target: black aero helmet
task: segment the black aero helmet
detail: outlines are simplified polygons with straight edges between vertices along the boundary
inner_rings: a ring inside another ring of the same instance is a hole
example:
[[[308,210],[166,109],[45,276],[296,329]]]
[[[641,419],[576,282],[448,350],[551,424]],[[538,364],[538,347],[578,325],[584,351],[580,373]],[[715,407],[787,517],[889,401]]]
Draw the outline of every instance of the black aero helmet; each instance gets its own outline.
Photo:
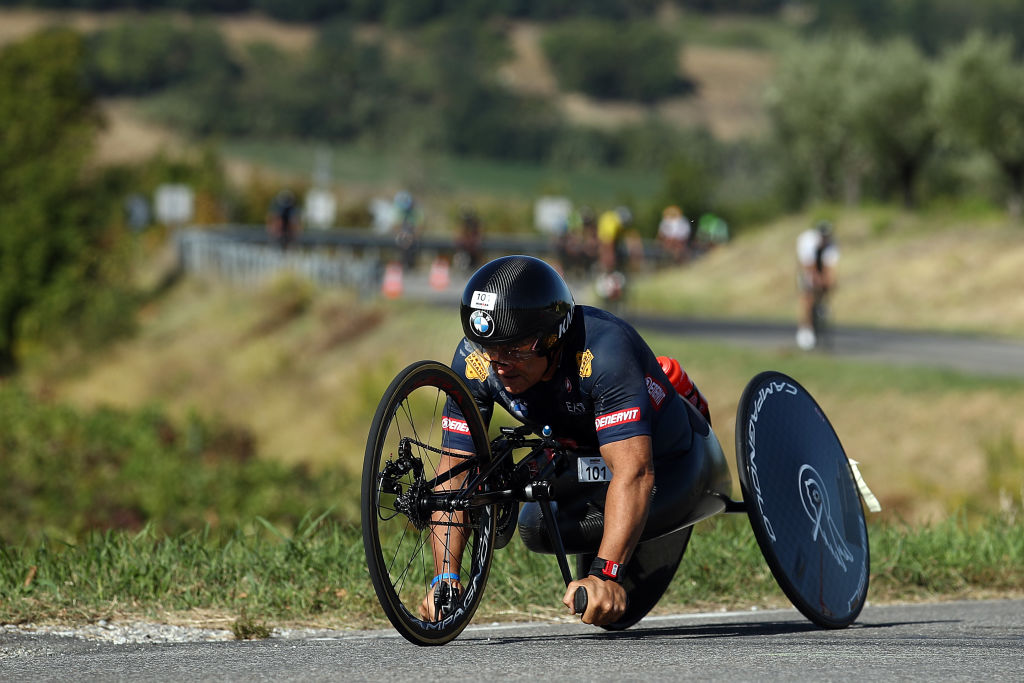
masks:
[[[460,316],[466,338],[477,345],[492,347],[533,339],[539,340],[536,350],[541,354],[549,354],[555,351],[568,333],[575,309],[573,297],[562,277],[549,265],[537,258],[521,255],[498,258],[482,266],[469,280],[462,294]]]

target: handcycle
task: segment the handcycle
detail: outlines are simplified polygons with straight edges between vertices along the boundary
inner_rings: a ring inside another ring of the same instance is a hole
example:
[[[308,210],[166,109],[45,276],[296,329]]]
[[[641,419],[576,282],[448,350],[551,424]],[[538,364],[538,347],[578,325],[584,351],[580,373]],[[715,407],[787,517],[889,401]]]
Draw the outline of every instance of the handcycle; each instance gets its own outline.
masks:
[[[470,623],[485,591],[494,551],[507,545],[518,528],[522,542],[533,552],[554,554],[566,585],[573,579],[567,555],[576,555],[578,575],[584,575],[604,531],[599,498],[584,493],[603,479],[600,458],[561,440],[546,427],[504,427],[491,439],[464,381],[445,364],[423,360],[402,370],[384,393],[373,420],[366,448],[361,490],[362,530],[369,574],[384,613],[402,636],[418,645],[440,645],[451,641]],[[780,588],[803,615],[822,628],[843,628],[856,621],[868,591],[869,547],[861,496],[870,493],[818,404],[797,381],[781,373],[768,370],[750,380],[740,399],[736,423],[736,457],[743,500],[731,500],[731,477],[715,433],[694,408],[690,416],[700,445],[671,466],[674,495],[654,496],[648,523],[623,578],[630,606],[620,620],[603,628],[616,631],[634,625],[654,607],[675,575],[696,522],[720,513],[746,513],[761,551]],[[447,581],[435,582],[434,542],[455,532],[466,542],[457,568],[462,590],[454,590]],[[443,412],[447,400],[460,407],[474,445],[473,454],[453,454],[442,446]],[[418,607],[431,590],[437,619],[422,619]],[[586,592],[576,591],[576,612],[585,609]]]

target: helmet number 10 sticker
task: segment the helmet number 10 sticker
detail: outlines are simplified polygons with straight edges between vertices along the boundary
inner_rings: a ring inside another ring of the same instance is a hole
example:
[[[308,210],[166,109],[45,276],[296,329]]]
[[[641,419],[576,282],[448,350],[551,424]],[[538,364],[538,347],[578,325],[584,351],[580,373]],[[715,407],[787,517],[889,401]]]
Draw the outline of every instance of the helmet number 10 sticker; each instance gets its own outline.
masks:
[[[498,294],[494,293],[474,290],[470,307],[476,309],[489,310],[494,310]]]
[[[602,457],[580,457],[578,460],[578,481],[585,483],[594,483],[607,482],[612,479],[612,472],[605,462]]]

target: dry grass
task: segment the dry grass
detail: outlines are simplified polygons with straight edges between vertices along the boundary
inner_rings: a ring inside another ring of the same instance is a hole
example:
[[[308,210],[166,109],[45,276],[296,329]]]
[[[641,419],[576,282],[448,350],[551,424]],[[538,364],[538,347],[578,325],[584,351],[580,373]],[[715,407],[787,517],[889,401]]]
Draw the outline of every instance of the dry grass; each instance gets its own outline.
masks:
[[[521,92],[543,95],[552,95],[557,92],[558,86],[540,43],[543,28],[535,23],[523,22],[513,26],[510,31],[509,40],[513,55],[512,59],[503,64],[499,71],[499,76],[505,85]]]
[[[697,96],[670,98],[652,107],[634,103],[601,101],[576,93],[559,93],[557,83],[540,45],[541,28],[535,24],[519,23],[512,26],[510,37],[513,56],[502,68],[500,75],[507,86],[524,92],[556,96],[563,113],[574,123],[604,128],[640,123],[652,116],[672,125],[706,127],[719,138],[729,140],[764,133],[767,124],[762,103],[763,90],[774,74],[775,60],[763,51],[696,45],[688,45],[680,51],[680,71],[696,82]]]
[[[138,16],[139,12],[125,11],[96,12],[73,10],[62,11],[13,8],[0,8],[0,45],[19,40],[38,31],[51,26],[67,26],[86,33],[117,25]],[[249,43],[265,42],[287,52],[299,52],[309,49],[315,38],[315,27],[289,24],[274,21],[258,14],[244,14],[219,17],[213,19],[230,45],[238,51]],[[193,20],[188,16],[178,13],[163,13],[184,24]]]
[[[116,21],[122,21],[128,13],[100,13],[77,11],[57,11],[14,8],[2,8],[0,12],[0,46],[20,40],[36,32],[52,26],[67,26],[83,32],[95,31]]]
[[[697,92],[695,97],[671,99],[658,107],[658,114],[666,121],[679,125],[701,125],[707,127],[718,139],[729,140],[758,136],[768,130],[763,99],[764,91],[774,74],[776,63],[774,57],[762,51],[694,45],[684,48],[682,59],[682,71],[696,82]]]
[[[513,55],[498,74],[507,86],[522,92],[554,96],[564,114],[575,123],[605,128],[641,123],[652,116],[674,125],[707,127],[714,135],[727,140],[763,133],[766,125],[760,94],[774,72],[774,61],[764,53],[751,50],[695,45],[687,45],[680,53],[681,71],[697,83],[697,96],[670,98],[655,106],[597,101],[578,93],[559,93],[557,82],[540,46],[541,27],[533,22],[513,23],[509,37]],[[111,101],[102,105],[108,124],[97,142],[96,161],[101,164],[135,162],[162,150],[180,149],[185,142],[177,135],[144,119],[129,101]],[[286,52],[300,53],[309,49],[315,38],[315,27],[284,24],[255,14],[220,17],[214,20],[233,50],[241,56],[247,43],[267,42]],[[128,12],[49,11],[0,8],[0,46],[52,25],[66,25],[87,33],[121,23],[135,14]],[[190,20],[184,15],[169,15],[183,23]],[[242,169],[237,175],[251,175],[251,169]],[[401,46],[392,44],[393,49],[401,51]]]
[[[793,350],[762,354],[756,362],[767,368],[822,374],[822,380],[809,388],[830,416],[850,456],[864,463],[864,475],[891,514],[916,520],[939,517],[963,503],[994,496],[989,451],[1002,441],[1024,445],[1024,393],[1006,384],[932,379],[921,390],[917,381],[901,382],[887,366],[810,367]],[[833,310],[839,324],[981,332],[1024,340],[1024,297],[1020,296],[1019,274],[1024,267],[1024,228],[998,217],[963,223],[889,211],[848,212],[837,216],[837,233],[841,243],[840,284]],[[743,238],[684,269],[659,274],[635,285],[632,301],[657,309],[697,315],[750,317],[793,321],[797,307],[792,249],[797,232],[812,221],[810,216],[791,217]],[[726,363],[716,354],[696,347],[682,350],[680,358],[691,358],[694,377],[710,397],[716,428],[731,459],[736,404],[747,378],[730,355]],[[860,373],[866,380],[853,389],[841,376]],[[1007,493],[1019,497],[1019,484]]]
[[[889,210],[844,212],[835,220],[842,255],[832,313],[839,324],[978,332],[1024,338],[1024,297],[1020,296],[1019,273],[1024,271],[1024,228],[1000,216],[959,222]],[[794,246],[797,233],[812,223],[812,216],[787,217],[683,269],[664,272],[636,287],[635,300],[639,305],[691,313],[792,320],[797,312]]]
[[[955,380],[946,385],[936,380],[923,389],[913,381],[896,378],[885,365],[832,365],[828,359],[809,363],[794,352],[733,353],[712,343],[653,337],[649,340],[656,351],[679,357],[709,400],[714,425],[733,475],[733,497],[741,496],[735,463],[735,418],[740,397],[748,380],[759,371],[774,369],[792,375],[808,389],[826,412],[849,456],[861,463],[862,475],[883,505],[883,517],[918,522],[940,520],[969,502],[995,508],[995,492],[991,490],[989,461],[986,449],[1003,437],[1024,445],[1024,422],[1018,418],[1024,401],[1024,390],[979,381],[968,386]],[[1017,498],[1023,492],[1012,489],[1006,493]]]
[[[191,280],[143,312],[139,337],[113,349],[69,377],[51,376],[45,385],[49,394],[82,406],[109,404],[130,408],[155,401],[181,417],[193,409],[206,416],[218,416],[253,432],[261,456],[315,465],[330,462],[358,470],[372,414],[384,386],[404,365],[427,357],[447,362],[461,333],[451,311],[384,302],[370,305],[338,292],[319,292],[286,278],[258,291],[238,290]],[[732,465],[735,406],[748,379],[761,370],[776,369],[793,374],[806,385],[829,415],[850,456],[862,462],[862,471],[890,515],[912,520],[935,519],[966,502],[993,498],[993,465],[987,451],[1001,441],[1024,445],[1020,385],[937,376],[933,373],[807,357],[792,351],[736,352],[705,341],[652,337],[652,349],[680,358],[710,399],[716,430]],[[1000,318],[987,308],[1016,306],[1014,269],[1004,265],[979,272],[969,285],[978,295],[973,304],[952,305],[956,293],[906,288],[918,317],[885,311],[885,293],[899,289],[902,275],[893,263],[900,254],[912,254],[923,275],[941,282],[946,263],[978,259],[986,252],[995,263],[1021,258],[1022,249],[1007,248],[1024,240],[1020,228],[999,224],[974,228],[977,237],[964,242],[962,227],[926,233],[917,230],[918,220],[902,216],[887,237],[870,239],[856,227],[872,223],[861,214],[851,214],[838,222],[844,240],[842,320],[957,327]],[[704,260],[678,272],[662,274],[636,287],[685,294],[682,310],[718,314],[791,316],[793,288],[789,264],[790,234],[802,220],[788,220],[740,239]],[[1003,322],[1002,331],[1024,337],[1022,316]],[[1012,479],[1021,470],[1011,467],[1001,474]],[[689,299],[705,306],[684,306]]]
[[[185,146],[181,136],[172,131],[148,121],[139,116],[131,100],[106,100],[101,105],[105,125],[97,139],[93,157],[94,163],[101,165],[142,162],[158,153],[174,150],[180,150]]]
[[[285,52],[300,53],[307,51],[314,43],[316,35],[316,27],[277,22],[257,14],[235,15],[218,18],[216,23],[230,45],[237,50],[241,50],[245,45],[259,42],[268,43]]]
[[[201,281],[187,281],[166,299],[143,311],[139,337],[116,347],[73,376],[42,379],[49,394],[82,406],[111,405],[128,409],[155,402],[180,417],[194,411],[247,427],[255,436],[260,454],[292,463],[341,463],[355,471],[359,468],[372,414],[382,388],[402,366],[425,357],[448,359],[457,340],[457,323],[422,329],[423,316],[393,317],[384,324],[386,310],[361,304],[342,292],[314,294],[303,285],[287,279],[258,290],[237,290]]]

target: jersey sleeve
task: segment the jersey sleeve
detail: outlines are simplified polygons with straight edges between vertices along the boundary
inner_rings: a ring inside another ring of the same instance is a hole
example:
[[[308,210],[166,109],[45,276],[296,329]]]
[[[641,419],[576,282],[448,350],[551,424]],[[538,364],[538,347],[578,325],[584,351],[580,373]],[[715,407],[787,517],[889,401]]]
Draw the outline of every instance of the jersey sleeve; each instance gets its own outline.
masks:
[[[491,395],[486,381],[489,373],[489,366],[480,354],[464,339],[456,349],[451,366],[452,370],[464,380],[481,414],[485,428],[489,425],[493,411],[494,401]],[[472,452],[474,448],[473,441],[463,412],[449,397],[443,409],[442,422],[442,448]]]
[[[599,446],[637,436],[652,435],[652,408],[648,393],[644,370],[630,339],[625,334],[605,335],[598,346],[592,350],[593,357],[590,361],[592,370],[591,397],[593,401],[596,433]]]

